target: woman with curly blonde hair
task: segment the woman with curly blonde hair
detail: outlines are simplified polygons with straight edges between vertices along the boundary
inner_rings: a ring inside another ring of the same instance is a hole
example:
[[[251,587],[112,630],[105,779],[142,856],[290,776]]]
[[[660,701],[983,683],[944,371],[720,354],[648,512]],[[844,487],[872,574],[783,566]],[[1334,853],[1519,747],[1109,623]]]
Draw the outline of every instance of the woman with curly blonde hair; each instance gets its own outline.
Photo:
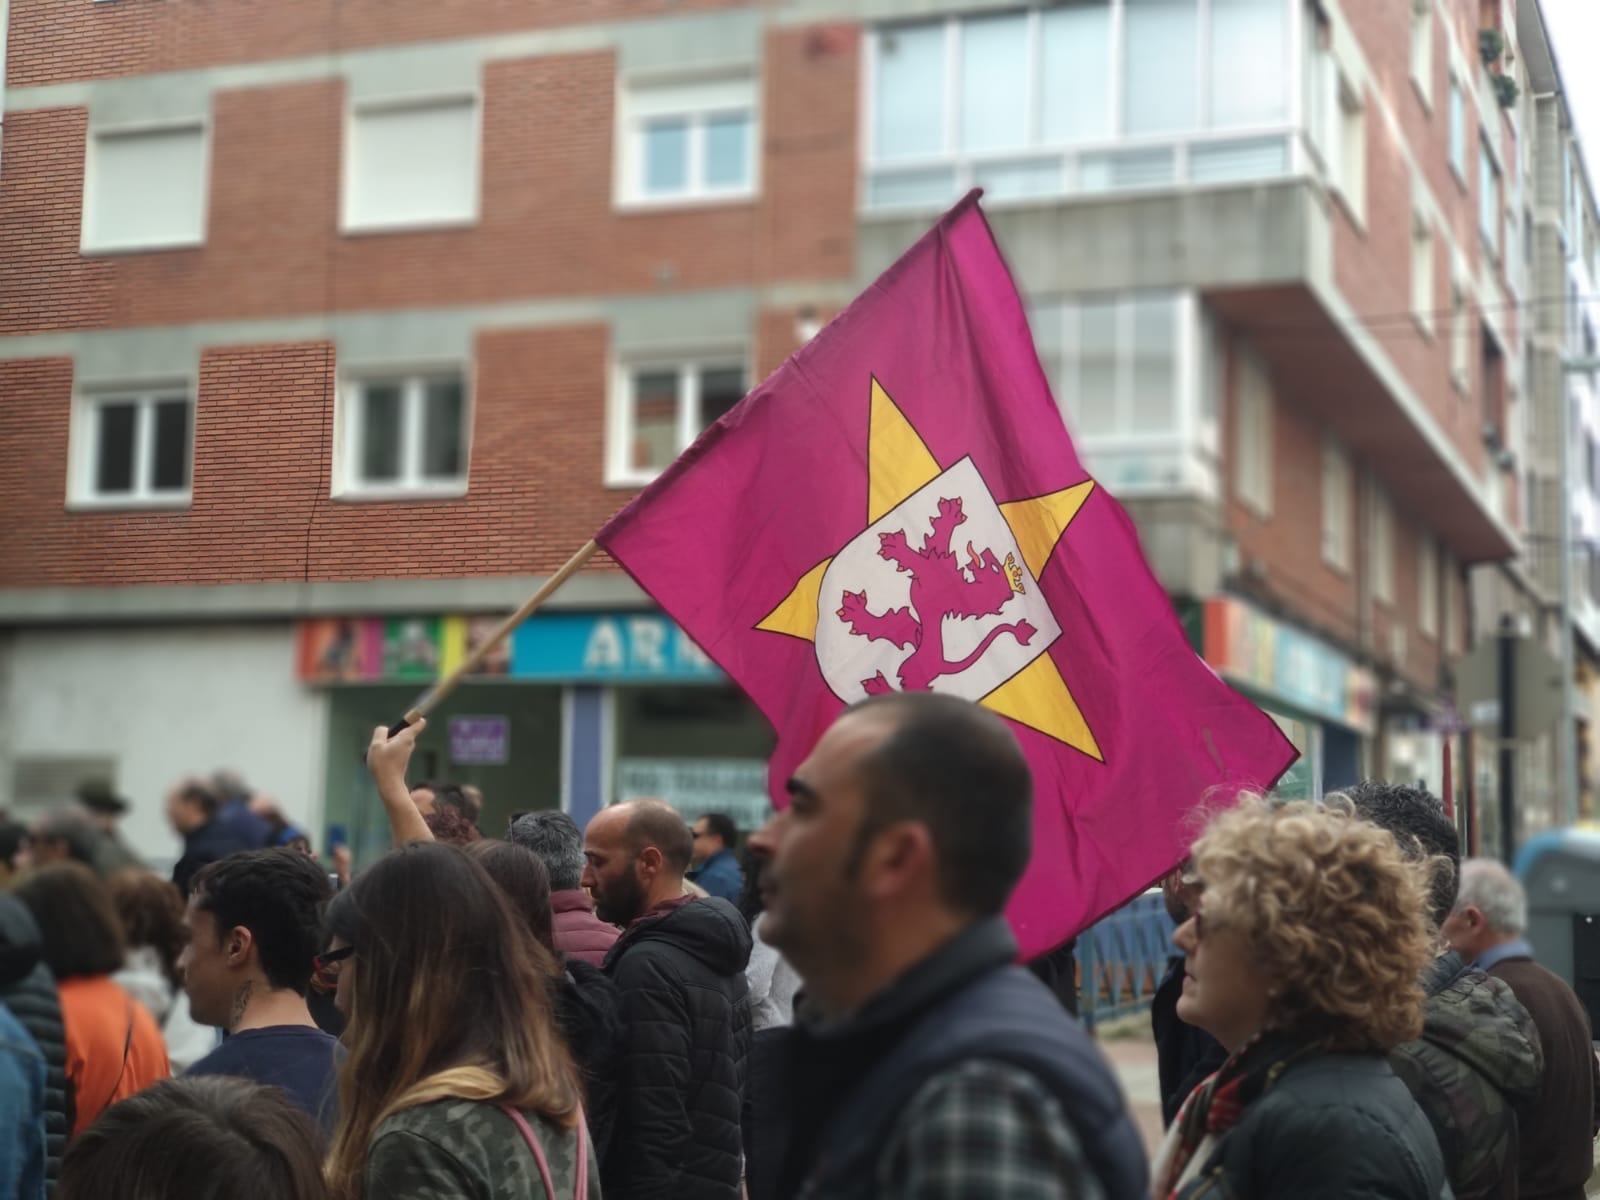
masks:
[[[1424,997],[1418,980],[1434,949],[1425,918],[1428,868],[1405,861],[1390,834],[1344,813],[1300,803],[1277,806],[1252,798],[1214,819],[1193,849],[1193,871],[1202,894],[1198,908],[1173,936],[1188,958],[1178,1016],[1216,1036],[1230,1057],[1186,1102],[1156,1159],[1155,1200],[1374,1198],[1436,1200],[1445,1187],[1444,1166],[1431,1127],[1384,1057],[1391,1048],[1420,1034]]]

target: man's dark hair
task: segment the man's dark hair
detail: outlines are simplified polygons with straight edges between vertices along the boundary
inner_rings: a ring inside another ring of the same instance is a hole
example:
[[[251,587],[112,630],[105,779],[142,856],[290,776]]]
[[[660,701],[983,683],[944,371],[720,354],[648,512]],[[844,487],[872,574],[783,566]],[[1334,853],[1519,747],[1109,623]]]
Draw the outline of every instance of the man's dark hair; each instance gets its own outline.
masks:
[[[707,832],[722,839],[725,847],[731,850],[737,846],[738,832],[736,824],[729,815],[720,812],[704,813],[698,819],[706,822]]]
[[[11,867],[23,843],[29,836],[29,831],[25,826],[8,818],[0,818],[0,866]]]
[[[327,1195],[320,1164],[320,1136],[309,1118],[280,1089],[233,1077],[188,1076],[164,1080],[110,1108],[70,1145],[62,1162],[57,1194],[60,1200],[85,1200],[114,1195],[124,1200],[158,1200],[177,1195],[190,1200],[323,1200]]]
[[[544,862],[548,872],[552,891],[571,891],[579,889],[585,863],[582,834],[570,816],[558,810],[529,812],[518,817],[508,830],[506,839],[531,851]]]
[[[1032,784],[1029,768],[1014,737],[999,718],[967,700],[931,692],[908,692],[870,698],[852,707],[850,712],[893,722],[893,732],[861,760],[858,771],[865,798],[864,819],[849,866],[853,874],[869,839],[892,822],[919,820],[930,829],[936,853],[942,899],[953,910],[981,917],[1001,913],[1029,863],[1032,840]]]
[[[1351,803],[1360,818],[1390,832],[1404,856],[1413,862],[1432,858],[1437,864],[1430,887],[1430,915],[1436,928],[1441,926],[1453,909],[1459,887],[1460,847],[1457,829],[1445,814],[1441,801],[1425,789],[1373,780],[1365,780],[1341,792]]]
[[[459,784],[446,780],[430,780],[413,785],[411,790],[426,789],[432,792],[437,806],[454,808],[472,818],[471,804]]]
[[[220,807],[218,793],[198,779],[188,779],[178,784],[176,791],[181,799],[196,804],[208,818],[214,816]]]
[[[57,979],[90,978],[109,975],[124,966],[124,941],[122,928],[108,887],[90,868],[78,863],[62,863],[33,872],[16,890],[17,897],[27,906],[40,930],[43,959]]]
[[[212,915],[220,938],[238,926],[251,931],[264,974],[272,987],[305,995],[313,972],[313,959],[319,949],[324,910],[333,892],[327,875],[313,859],[288,849],[272,849],[237,853],[205,866],[195,877],[192,890],[197,910]]]
[[[636,855],[647,847],[654,846],[660,850],[665,864],[673,872],[680,875],[687,871],[693,857],[693,841],[689,827],[679,812],[663,801],[646,799],[633,802],[634,806],[626,828],[626,838],[632,853]]]
[[[72,860],[93,867],[97,833],[84,810],[76,807],[61,807],[53,810],[42,817],[35,825],[31,836],[37,841],[57,841],[63,844]]]

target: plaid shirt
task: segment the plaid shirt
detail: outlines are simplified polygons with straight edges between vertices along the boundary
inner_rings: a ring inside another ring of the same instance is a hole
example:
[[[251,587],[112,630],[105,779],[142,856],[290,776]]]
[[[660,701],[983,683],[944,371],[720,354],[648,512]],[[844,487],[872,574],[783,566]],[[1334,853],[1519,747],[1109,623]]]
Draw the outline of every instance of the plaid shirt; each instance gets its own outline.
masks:
[[[885,1152],[878,1160],[875,1193],[881,1200],[1092,1200],[1104,1200],[1104,1193],[1057,1101],[1036,1078],[1021,1069],[993,1060],[970,1060],[933,1077],[916,1094],[891,1132]]]

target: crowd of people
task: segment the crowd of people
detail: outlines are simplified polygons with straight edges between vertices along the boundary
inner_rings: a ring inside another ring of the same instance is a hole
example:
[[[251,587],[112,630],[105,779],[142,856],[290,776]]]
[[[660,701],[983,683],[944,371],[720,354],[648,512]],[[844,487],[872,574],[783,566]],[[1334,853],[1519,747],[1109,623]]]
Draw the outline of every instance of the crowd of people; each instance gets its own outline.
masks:
[[[105,788],[85,788],[78,804],[0,833],[9,889],[0,895],[0,1106],[0,1198],[261,1200],[595,1200],[836,1200],[1312,1198],[1582,1198],[1600,1125],[1600,1071],[1587,1012],[1567,984],[1535,962],[1520,884],[1498,863],[1461,858],[1455,829],[1435,797],[1413,788],[1371,782],[1313,804],[1248,797],[1213,818],[1163,889],[1177,925],[1172,961],[1152,1006],[1166,1133],[1152,1160],[1108,1063],[1057,994],[1071,947],[1026,971],[1003,912],[1033,854],[1031,774],[1004,721],[954,696],[914,692],[874,698],[842,713],[789,780],[789,803],[743,847],[732,820],[643,799],[602,809],[582,830],[559,810],[519,813],[501,836],[483,836],[481,793],[448,780],[407,781],[418,725],[374,734],[367,758],[396,846],[356,874],[346,854],[319,863],[307,838],[233,775],[180,780],[165,801],[184,848],[170,880],[150,873],[116,832],[127,803]]]

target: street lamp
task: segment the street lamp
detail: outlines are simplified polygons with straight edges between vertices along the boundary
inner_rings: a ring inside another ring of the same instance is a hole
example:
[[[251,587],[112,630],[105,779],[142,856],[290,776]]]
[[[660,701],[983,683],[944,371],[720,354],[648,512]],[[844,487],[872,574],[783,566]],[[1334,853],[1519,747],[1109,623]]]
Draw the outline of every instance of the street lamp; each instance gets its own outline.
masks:
[[[1560,651],[1562,675],[1561,731],[1562,789],[1564,794],[1562,810],[1566,825],[1575,824],[1579,817],[1575,685],[1575,650],[1573,624],[1573,593],[1571,556],[1574,549],[1571,486],[1571,406],[1564,386],[1562,390],[1559,453],[1560,527],[1559,583],[1561,624]],[[1600,355],[1561,358],[1562,377],[1600,372]]]

